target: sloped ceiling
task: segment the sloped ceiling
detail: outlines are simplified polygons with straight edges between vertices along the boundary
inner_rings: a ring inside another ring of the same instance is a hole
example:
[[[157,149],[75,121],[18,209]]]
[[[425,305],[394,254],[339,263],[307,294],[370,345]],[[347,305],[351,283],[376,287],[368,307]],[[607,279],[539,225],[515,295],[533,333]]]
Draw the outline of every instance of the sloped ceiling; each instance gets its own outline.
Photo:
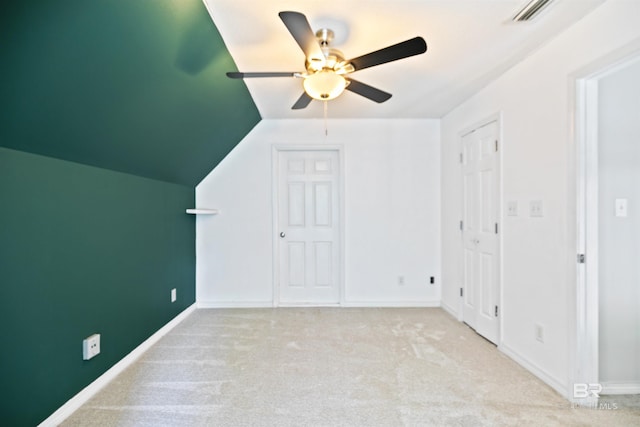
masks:
[[[4,5],[0,20],[0,37],[2,44],[0,91],[0,146],[194,187],[247,133],[261,118],[245,86],[228,80],[223,74],[235,65],[201,0],[49,0],[40,2],[17,1]]]
[[[353,78],[393,94],[392,98],[383,104],[377,104],[349,91],[329,103],[329,118],[440,118],[536,49],[600,5],[605,0],[554,0],[531,22],[515,23],[510,19],[531,0],[308,0],[304,1],[286,0],[204,0],[240,71],[278,71],[299,72],[304,70],[304,55],[279,18],[278,11],[294,10],[306,15],[313,30],[330,27],[335,33],[334,47],[342,50],[346,58],[352,58],[421,35],[427,42],[428,50],[425,54],[370,68],[354,73]],[[302,80],[290,78],[246,79],[247,85],[263,118],[318,118],[323,116],[322,102],[313,102],[306,109],[292,111],[291,107],[302,93]]]
[[[340,1],[174,0],[44,0],[40,2],[10,2],[0,15],[0,35],[2,42],[0,93],[0,146],[194,187],[262,118],[322,118],[322,103],[314,102],[304,111],[289,109],[302,92],[299,79],[255,79],[245,82],[226,78],[226,71],[302,71],[304,56],[276,14],[283,9],[305,12],[313,28],[329,27],[337,33],[334,45],[351,58],[418,35],[426,38],[429,48],[426,54],[360,71],[353,77],[394,94],[385,104],[377,104],[349,92],[330,103],[329,118],[438,118],[600,4],[605,0],[557,0],[533,22],[516,25],[509,18],[529,0],[464,0]]]

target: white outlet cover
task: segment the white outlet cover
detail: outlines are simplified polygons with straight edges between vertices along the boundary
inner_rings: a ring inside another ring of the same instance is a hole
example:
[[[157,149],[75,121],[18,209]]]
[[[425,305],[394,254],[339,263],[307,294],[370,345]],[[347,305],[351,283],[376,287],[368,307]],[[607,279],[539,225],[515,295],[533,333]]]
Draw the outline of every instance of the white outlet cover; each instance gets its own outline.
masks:
[[[171,302],[175,302],[177,298],[177,293],[176,288],[172,288],[174,289],[171,289]]]
[[[543,343],[544,343],[544,329],[542,325],[538,324],[536,324],[535,327],[535,339],[540,342]]]
[[[94,357],[100,353],[100,334],[93,334],[83,340],[83,360],[89,360]]]
[[[518,202],[513,200],[507,202],[507,215],[510,216],[518,216]]]

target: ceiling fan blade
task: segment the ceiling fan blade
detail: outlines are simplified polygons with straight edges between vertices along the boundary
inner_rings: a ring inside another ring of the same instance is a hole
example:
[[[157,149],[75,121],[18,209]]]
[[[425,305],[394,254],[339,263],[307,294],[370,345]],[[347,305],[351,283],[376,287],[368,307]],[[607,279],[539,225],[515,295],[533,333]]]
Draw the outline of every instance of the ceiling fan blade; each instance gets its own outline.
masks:
[[[369,99],[378,103],[386,102],[392,95],[379,89],[352,79],[350,78],[346,78],[350,83],[346,86],[346,90],[353,92]]]
[[[236,79],[251,78],[279,77],[294,77],[298,73],[290,72],[227,72],[226,75],[230,78]]]
[[[370,67],[394,61],[426,52],[427,48],[425,40],[421,37],[415,37],[415,38],[372,52],[350,60],[348,62],[352,64],[356,71]]]
[[[288,11],[284,11],[279,13],[281,19],[306,56],[307,60],[312,61],[324,61],[325,57],[305,15],[298,12]]]
[[[300,97],[292,107],[293,110],[302,109],[306,108],[312,100],[312,98],[305,92],[303,92],[303,93]]]

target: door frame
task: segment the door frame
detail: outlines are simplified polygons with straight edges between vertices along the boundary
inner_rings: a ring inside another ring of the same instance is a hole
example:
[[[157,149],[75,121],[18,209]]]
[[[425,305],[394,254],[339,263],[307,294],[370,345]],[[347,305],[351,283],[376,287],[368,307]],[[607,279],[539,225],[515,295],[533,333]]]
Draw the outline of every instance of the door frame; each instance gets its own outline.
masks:
[[[272,290],[272,301],[273,307],[280,307],[280,265],[278,229],[279,209],[279,153],[287,151],[334,151],[338,153],[339,167],[339,183],[338,187],[339,213],[340,222],[339,231],[339,270],[338,274],[339,300],[339,306],[343,306],[345,302],[345,261],[345,173],[345,165],[344,146],[339,144],[327,145],[297,144],[272,144],[272,251],[273,255],[272,266],[273,275]],[[304,306],[315,306],[315,304],[304,304]],[[327,304],[317,304],[317,306],[327,306]]]
[[[570,76],[570,97],[572,142],[569,146],[569,159],[573,163],[569,169],[569,190],[574,189],[575,205],[569,207],[569,218],[575,218],[575,244],[568,255],[570,265],[569,270],[575,274],[575,286],[570,289],[569,301],[575,301],[575,310],[571,310],[570,357],[572,369],[568,391],[568,397],[572,402],[591,407],[598,404],[598,398],[592,395],[586,398],[576,398],[574,391],[575,384],[599,384],[599,294],[598,271],[598,137],[598,83],[600,79],[624,67],[640,58],[640,38],[633,42],[593,62]],[[585,255],[584,262],[579,262],[580,255]]]
[[[499,309],[497,338],[496,343],[499,348],[502,344],[503,318],[504,309],[503,302],[503,233],[503,189],[502,156],[504,145],[502,112],[500,111],[461,129],[458,133],[458,150],[461,156],[463,151],[462,142],[463,137],[473,131],[491,123],[496,122],[497,128],[498,148],[496,160],[496,221],[498,224],[498,229],[496,257],[497,263],[496,271],[497,302]],[[464,250],[463,231],[461,227],[459,242],[459,275],[458,282],[462,288],[464,281]],[[459,164],[460,188],[460,220],[462,221],[464,201],[463,181],[464,177],[463,165],[461,161]],[[463,317],[464,301],[460,295],[458,307],[458,320],[462,322],[464,321]]]

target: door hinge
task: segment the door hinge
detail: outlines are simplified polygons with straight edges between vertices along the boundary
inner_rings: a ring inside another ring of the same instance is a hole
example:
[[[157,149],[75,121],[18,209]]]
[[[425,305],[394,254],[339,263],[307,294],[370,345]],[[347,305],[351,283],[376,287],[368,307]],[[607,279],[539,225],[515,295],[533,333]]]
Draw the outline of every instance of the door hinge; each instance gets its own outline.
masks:
[[[459,223],[459,227],[460,231],[463,231],[464,224],[462,220]]]
[[[498,223],[495,223],[495,234],[498,234]]]
[[[495,317],[498,317],[498,307],[496,304],[495,309]]]
[[[580,264],[584,264],[586,260],[585,254],[578,254],[577,257],[577,262]]]
[[[460,297],[463,297],[463,288],[460,288]]]
[[[495,140],[495,150],[497,153],[498,149],[498,140]]]
[[[460,153],[459,156],[459,161],[462,165],[463,161],[463,153]]]

